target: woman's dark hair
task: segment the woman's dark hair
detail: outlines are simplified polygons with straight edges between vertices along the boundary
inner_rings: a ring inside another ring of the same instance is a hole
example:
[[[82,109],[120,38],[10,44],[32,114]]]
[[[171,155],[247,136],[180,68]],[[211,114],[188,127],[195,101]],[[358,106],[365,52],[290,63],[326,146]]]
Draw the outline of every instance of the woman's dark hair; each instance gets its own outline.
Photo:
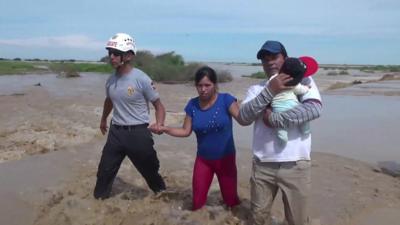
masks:
[[[205,66],[200,68],[199,68],[195,74],[195,84],[197,85],[204,77],[208,77],[208,78],[212,83],[217,84],[217,76],[215,70],[207,66]]]

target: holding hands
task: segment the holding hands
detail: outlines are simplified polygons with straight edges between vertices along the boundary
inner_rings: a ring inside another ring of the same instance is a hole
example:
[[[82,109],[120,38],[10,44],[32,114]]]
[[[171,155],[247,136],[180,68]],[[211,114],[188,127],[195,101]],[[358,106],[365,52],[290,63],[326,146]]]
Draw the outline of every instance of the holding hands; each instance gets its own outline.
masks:
[[[160,135],[164,133],[166,131],[166,127],[160,124],[154,123],[152,124],[147,128],[152,132],[152,133]]]

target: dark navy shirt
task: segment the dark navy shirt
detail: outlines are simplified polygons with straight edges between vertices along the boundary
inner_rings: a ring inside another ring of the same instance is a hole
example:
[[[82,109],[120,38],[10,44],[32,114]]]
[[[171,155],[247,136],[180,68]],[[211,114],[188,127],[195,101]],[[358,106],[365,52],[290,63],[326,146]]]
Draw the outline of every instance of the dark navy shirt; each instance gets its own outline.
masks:
[[[229,154],[235,153],[235,149],[232,128],[232,118],[229,112],[229,108],[236,98],[229,94],[225,93],[218,93],[217,99],[213,105],[209,108],[204,110],[200,108],[199,97],[193,98],[189,101],[185,109],[186,114],[192,118],[192,129],[195,133],[197,138],[197,155],[198,155],[206,159],[220,159]]]

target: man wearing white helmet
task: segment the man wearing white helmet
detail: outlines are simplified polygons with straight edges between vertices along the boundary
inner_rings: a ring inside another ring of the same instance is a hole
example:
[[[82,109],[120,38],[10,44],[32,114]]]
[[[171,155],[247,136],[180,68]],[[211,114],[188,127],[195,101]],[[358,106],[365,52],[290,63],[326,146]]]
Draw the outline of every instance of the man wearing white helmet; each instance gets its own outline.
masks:
[[[118,33],[110,38],[106,46],[110,60],[111,66],[116,70],[109,78],[106,83],[106,97],[104,102],[102,118],[101,117],[100,129],[103,135],[107,132],[108,128],[107,123],[107,116],[113,111],[110,127],[106,144],[103,149],[101,159],[98,168],[96,185],[94,191],[94,197],[97,199],[104,199],[110,196],[112,184],[123,160],[127,156],[144,178],[151,190],[155,193],[165,190],[165,184],[163,179],[158,172],[159,168],[159,162],[156,152],[153,147],[154,143],[151,133],[148,128],[149,124],[149,101],[154,105],[156,122],[150,126],[155,130],[159,130],[165,119],[165,109],[160,100],[159,93],[155,90],[152,80],[142,71],[132,66],[131,62],[136,54],[136,47],[133,38],[127,34],[122,33]]]

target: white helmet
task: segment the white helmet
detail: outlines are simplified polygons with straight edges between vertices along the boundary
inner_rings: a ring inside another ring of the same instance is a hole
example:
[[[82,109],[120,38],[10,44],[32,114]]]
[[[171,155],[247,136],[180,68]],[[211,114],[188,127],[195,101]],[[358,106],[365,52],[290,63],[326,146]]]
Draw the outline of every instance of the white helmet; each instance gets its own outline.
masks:
[[[136,47],[134,39],[129,35],[124,33],[118,33],[109,39],[109,40],[106,45],[106,49],[115,49],[124,52],[132,51],[135,55],[136,53]]]

